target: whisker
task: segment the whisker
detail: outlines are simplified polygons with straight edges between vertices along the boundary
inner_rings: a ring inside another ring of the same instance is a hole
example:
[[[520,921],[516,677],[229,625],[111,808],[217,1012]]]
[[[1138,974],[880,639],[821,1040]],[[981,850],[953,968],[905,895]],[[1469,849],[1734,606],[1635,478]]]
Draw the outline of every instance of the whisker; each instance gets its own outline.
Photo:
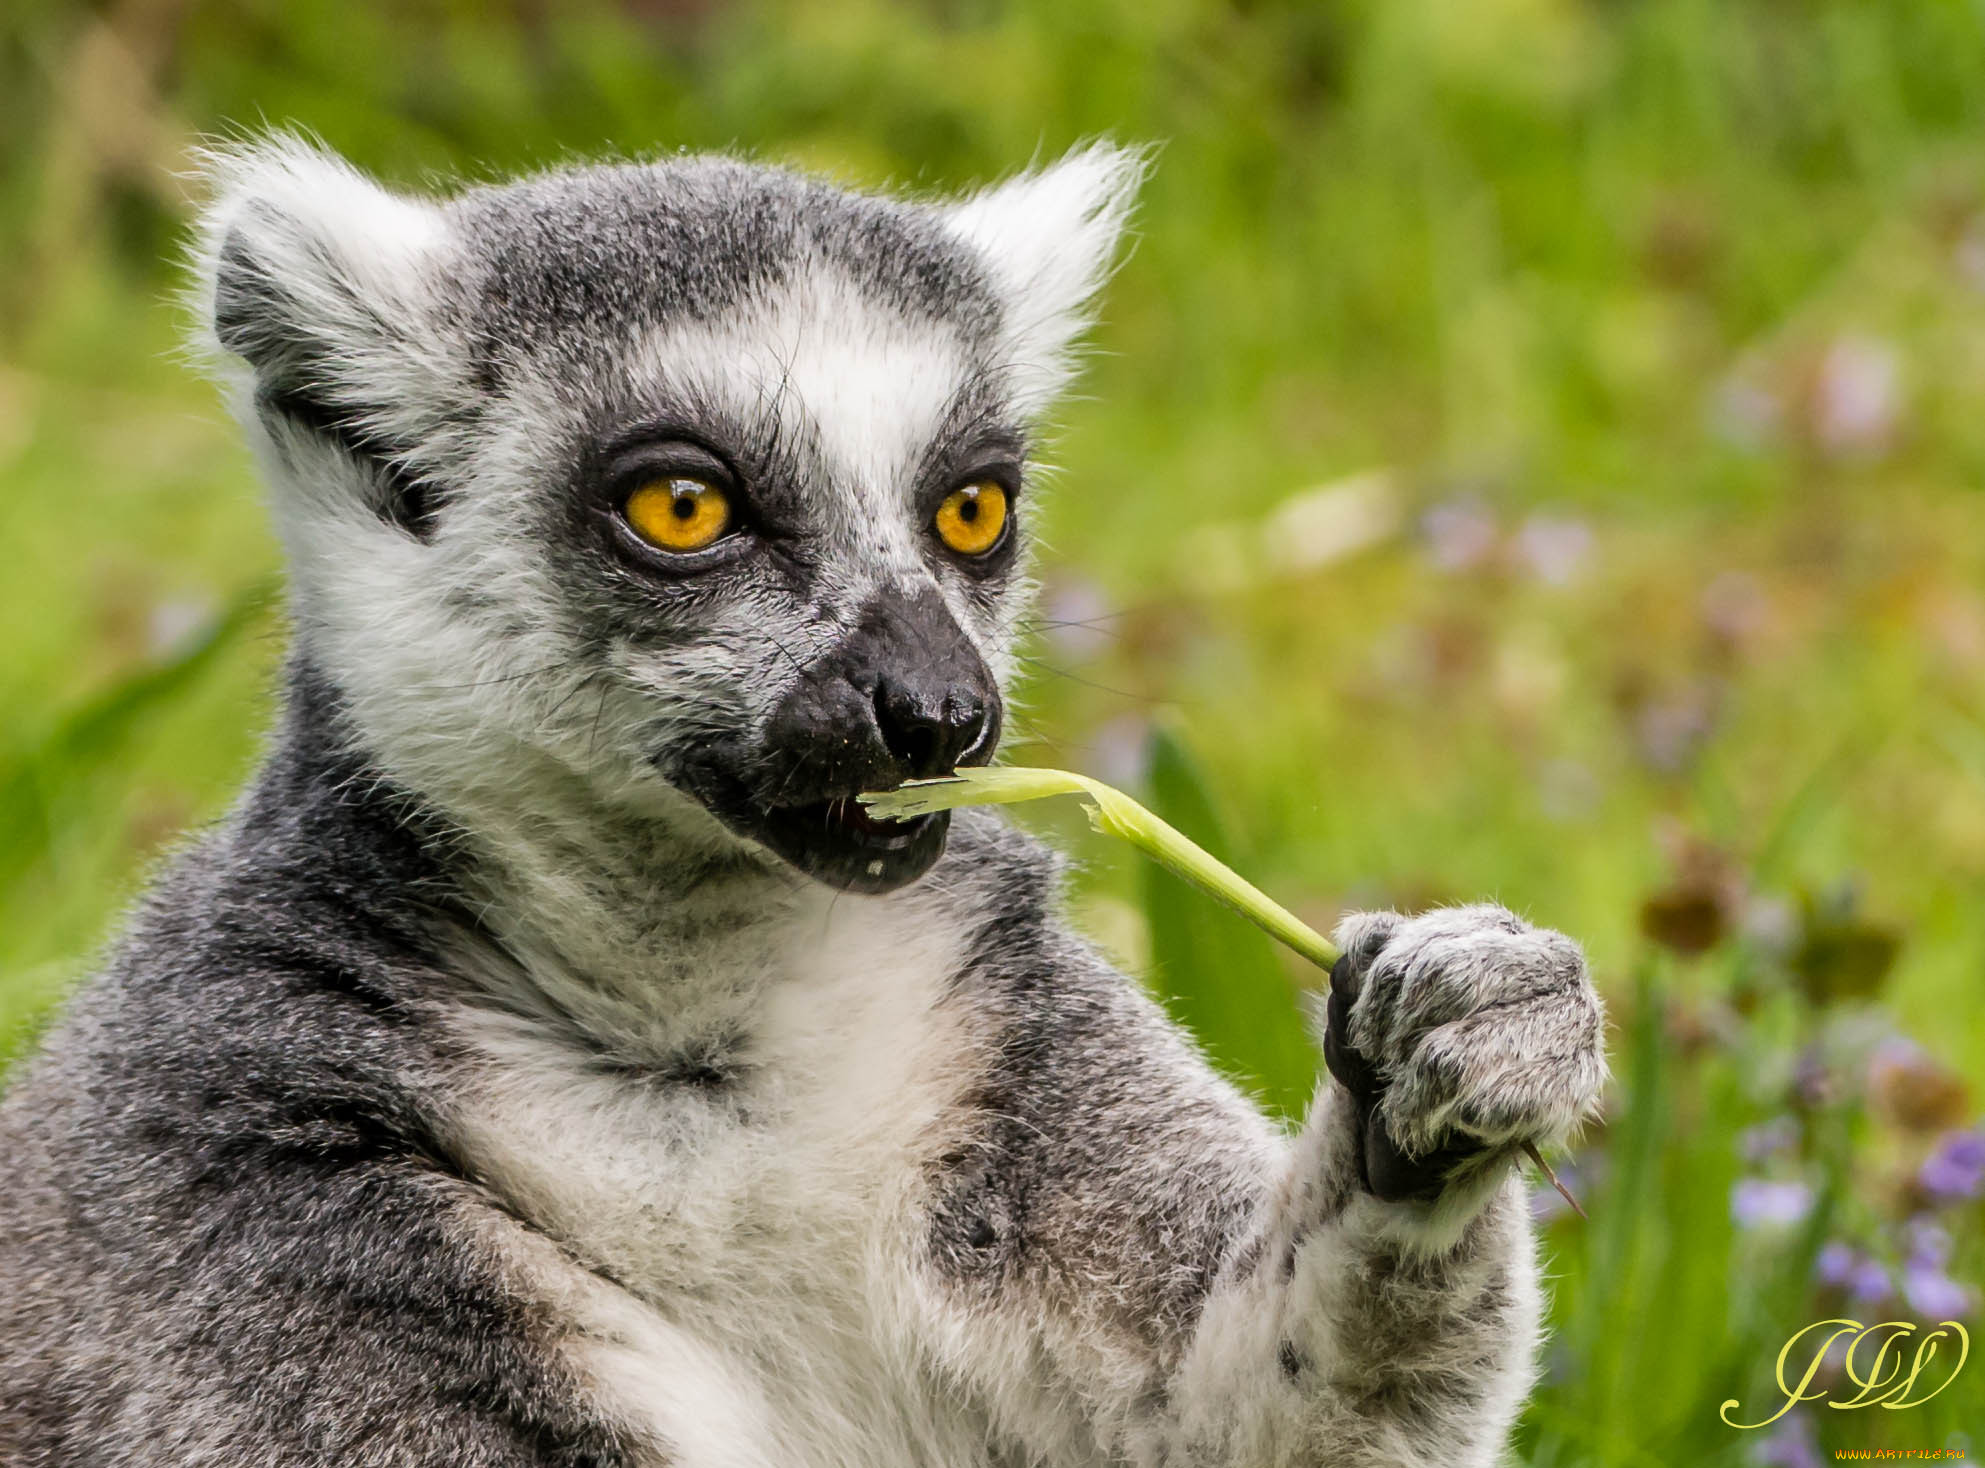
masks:
[[[549,725],[575,697],[597,681],[598,675],[592,671],[588,671],[575,681],[571,689],[549,710],[544,714],[542,722]]]
[[[463,691],[544,676],[566,670],[577,665],[581,659],[574,657],[508,674],[456,684],[425,683],[406,685],[409,690],[422,692]]]
[[[1015,624],[1023,632],[1076,628],[1100,632],[1113,636],[1122,636],[1118,629],[1104,624],[1118,621],[1127,616],[1128,612],[1110,612],[1091,618],[1023,618]]]
[[[1157,698],[1110,686],[1081,676],[1040,659],[1023,654],[1016,654],[1016,660],[1042,672],[1110,695],[1149,706],[1154,706],[1178,700]]]
[[[586,765],[591,766],[595,755],[600,724],[606,702],[611,690],[610,686],[602,685],[596,705],[596,711],[589,737]]]
[[[799,662],[780,639],[768,633],[760,634],[772,645],[789,664],[798,675],[805,676],[806,668]]]

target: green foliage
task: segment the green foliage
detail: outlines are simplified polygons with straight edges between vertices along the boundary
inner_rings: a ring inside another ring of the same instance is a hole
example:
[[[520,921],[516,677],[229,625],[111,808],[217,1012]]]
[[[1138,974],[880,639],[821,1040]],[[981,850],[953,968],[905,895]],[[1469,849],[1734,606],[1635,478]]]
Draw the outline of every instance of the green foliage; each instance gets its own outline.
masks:
[[[60,718],[24,747],[0,753],[0,828],[9,834],[0,851],[0,928],[32,927],[38,916],[27,907],[37,896],[36,876],[57,861],[66,836],[64,825],[78,814],[65,797],[74,786],[117,780],[119,767],[161,709],[185,698],[266,608],[271,588],[257,585],[237,595],[231,606],[158,660],[108,685]],[[29,1037],[44,1005],[56,997],[63,972],[60,967],[32,977],[28,1004],[0,1006],[0,1064],[12,1056]]]
[[[997,175],[1098,131],[1162,144],[1134,250],[1111,289],[1089,380],[1051,448],[1058,484],[1031,504],[1049,551],[1013,758],[1136,784],[1157,809],[1320,928],[1347,907],[1495,896],[1586,941],[1618,1020],[1610,1116],[1578,1152],[1573,1183],[1593,1218],[1546,1224],[1556,1332],[1521,1448],[1538,1467],[1745,1463],[1757,1443],[1716,1421],[1723,1399],[1758,1400],[1785,1335],[1848,1301],[1811,1278],[1815,1243],[1850,1243],[1898,1282],[1921,1219],[1950,1231],[1954,1279],[1985,1281],[1978,1203],[1926,1198],[1917,1169],[1977,1108],[1966,1081],[1985,1039],[1985,515],[1985,22],[1973,4],[1746,0],[872,0],[511,7],[362,0],[125,0],[103,7],[23,0],[0,9],[0,534],[0,1056],[83,970],[162,845],[221,811],[253,760],[281,638],[246,609],[277,566],[245,455],[175,348],[182,326],[170,301],[189,147],[201,133],[295,121],[399,184],[540,165],[573,153],[727,146],[864,182],[946,188]],[[1078,851],[1080,915],[1156,982],[1231,1069],[1286,1112],[1306,1089],[1289,973],[1256,937],[1088,836],[1073,812],[1033,812]],[[1806,1409],[1823,1444],[1934,1447],[1985,1419],[1985,1365],[1909,1411]],[[1731,1190],[1747,1180],[1809,1187],[1815,1204],[1792,1226],[1738,1225]],[[1153,723],[1186,731],[1208,774],[1162,739],[1142,758]],[[1739,1135],[1763,1123],[1792,1139],[1756,1158]]]

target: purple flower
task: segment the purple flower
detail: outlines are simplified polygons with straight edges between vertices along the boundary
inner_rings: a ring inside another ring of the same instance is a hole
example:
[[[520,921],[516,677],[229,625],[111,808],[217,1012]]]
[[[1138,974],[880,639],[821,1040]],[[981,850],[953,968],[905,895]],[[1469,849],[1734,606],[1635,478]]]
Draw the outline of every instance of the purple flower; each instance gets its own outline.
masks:
[[[1559,1191],[1549,1183],[1540,1181],[1534,1187],[1530,1195],[1529,1206],[1532,1219],[1535,1224],[1542,1226],[1571,1211],[1570,1205]],[[1578,1196],[1581,1180],[1580,1172],[1576,1165],[1567,1160],[1558,1163],[1556,1169],[1559,1180],[1574,1196]]]
[[[1549,1184],[1540,1184],[1533,1187],[1529,1196],[1529,1210],[1533,1224],[1542,1227],[1570,1211],[1568,1204]]]
[[[1969,1290],[1943,1273],[1937,1266],[1912,1259],[1903,1267],[1902,1292],[1911,1310],[1924,1320],[1932,1322],[1958,1318],[1970,1314],[1975,1303]]]
[[[1749,1229],[1786,1227],[1799,1222],[1810,1210],[1813,1201],[1812,1190],[1805,1184],[1794,1181],[1776,1181],[1760,1179],[1744,1179],[1734,1184],[1731,1194],[1731,1215],[1739,1227]]]
[[[1801,1409],[1789,1412],[1768,1430],[1752,1449],[1751,1462],[1761,1468],[1823,1468],[1823,1460],[1810,1419]]]
[[[1919,1185],[1932,1200],[1943,1204],[1977,1198],[1985,1189],[1985,1128],[1974,1128],[1947,1134],[1922,1166],[1918,1175]]]
[[[1083,768],[1097,778],[1113,785],[1134,787],[1143,781],[1148,769],[1151,731],[1148,721],[1136,715],[1122,715],[1108,721],[1092,732]]]
[[[1739,1154],[1752,1166],[1759,1166],[1780,1154],[1797,1148],[1803,1130],[1796,1117],[1782,1115],[1746,1129],[1738,1135]]]
[[[1801,1051],[1793,1066],[1792,1086],[1800,1104],[1810,1109],[1817,1109],[1830,1103],[1837,1095],[1840,1087],[1828,1064],[1824,1054],[1818,1045],[1809,1045]]]
[[[1925,1215],[1910,1219],[1906,1227],[1907,1254],[1910,1262],[1940,1268],[1949,1262],[1952,1245],[1951,1236],[1940,1224]]]
[[[1495,551],[1500,535],[1495,519],[1479,502],[1463,499],[1437,505],[1428,510],[1422,520],[1422,530],[1426,540],[1429,557],[1438,569],[1451,572],[1468,570],[1486,561]]]
[[[1573,519],[1534,515],[1524,522],[1516,537],[1516,550],[1522,562],[1533,576],[1548,585],[1565,587],[1577,578],[1587,560],[1593,544],[1593,533],[1585,523]]]
[[[1692,685],[1668,697],[1645,702],[1634,711],[1633,730],[1639,755],[1644,763],[1660,774],[1676,774],[1688,767],[1715,727],[1717,711],[1712,693],[1706,686]]]
[[[1813,405],[1814,430],[1823,448],[1835,455],[1870,455],[1885,450],[1895,429],[1901,406],[1900,365],[1895,350],[1883,340],[1850,336],[1833,342],[1820,364]]]
[[[1726,443],[1740,450],[1757,451],[1768,447],[1780,429],[1783,412],[1779,399],[1765,386],[1733,376],[1718,386],[1709,403],[1709,413],[1712,430]]]
[[[1846,1289],[1863,1259],[1858,1251],[1844,1241],[1834,1240],[1827,1243],[1820,1251],[1815,1260],[1814,1269],[1815,1276],[1822,1284],[1832,1288]]]
[[[1933,1321],[1956,1318],[1970,1313],[1974,1306],[1971,1291],[1942,1272],[1951,1255],[1952,1241],[1949,1232],[1931,1218],[1920,1216],[1909,1221],[1905,1234],[1908,1252],[1902,1275],[1902,1293],[1910,1308],[1920,1316]]]
[[[1893,1298],[1894,1290],[1886,1267],[1879,1261],[1870,1256],[1864,1256],[1856,1262],[1846,1283],[1850,1299],[1859,1307],[1866,1309],[1882,1307]]]
[[[1047,642],[1059,656],[1078,661],[1094,657],[1111,645],[1118,635],[1113,625],[1116,613],[1107,594],[1096,582],[1072,577],[1052,584],[1043,599],[1040,624]]]
[[[1843,1291],[1857,1307],[1866,1309],[1883,1305],[1893,1297],[1893,1290],[1887,1269],[1879,1260],[1843,1241],[1835,1240],[1827,1243],[1815,1258],[1814,1277],[1825,1287]]]

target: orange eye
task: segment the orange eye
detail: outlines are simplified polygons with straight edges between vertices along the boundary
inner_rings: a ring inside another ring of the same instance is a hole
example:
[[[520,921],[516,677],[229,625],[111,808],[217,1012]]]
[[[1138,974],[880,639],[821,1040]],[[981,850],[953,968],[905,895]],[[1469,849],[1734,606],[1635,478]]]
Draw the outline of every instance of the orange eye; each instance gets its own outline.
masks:
[[[940,504],[933,521],[938,536],[949,549],[961,555],[976,556],[985,554],[998,543],[1007,519],[1008,508],[1006,491],[993,481],[980,481],[953,491]]]
[[[645,484],[628,496],[622,516],[641,538],[660,550],[686,554],[710,546],[729,526],[732,517],[728,497],[717,487],[698,479],[674,477]]]

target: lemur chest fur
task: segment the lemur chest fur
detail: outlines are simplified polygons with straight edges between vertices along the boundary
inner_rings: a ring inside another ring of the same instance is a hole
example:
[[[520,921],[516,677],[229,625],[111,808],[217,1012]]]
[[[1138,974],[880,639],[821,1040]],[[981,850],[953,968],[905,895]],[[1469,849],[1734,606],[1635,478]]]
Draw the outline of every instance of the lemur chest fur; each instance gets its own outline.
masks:
[[[837,1331],[865,1329],[882,1273],[898,1279],[918,1241],[927,1160],[943,1151],[977,1054],[963,1006],[945,1002],[960,965],[962,941],[923,903],[848,897],[812,905],[778,922],[693,943],[687,962],[701,970],[693,987],[662,983],[646,996],[622,988],[602,1002],[615,1009],[655,1008],[639,1022],[617,1022],[607,1049],[568,1016],[557,1024],[478,994],[458,1002],[446,1017],[466,1056],[450,1122],[469,1174],[576,1260],[637,1299],[665,1310],[694,1305],[701,1328],[747,1349],[764,1340],[764,1309],[837,1316]],[[626,1046],[628,1034],[649,1036],[647,1054]],[[558,987],[531,973],[540,994]]]
[[[846,897],[689,945],[694,985],[659,984],[648,996],[611,983],[619,1049],[608,1051],[577,1027],[492,1002],[489,992],[460,1001],[446,1017],[466,1057],[450,1123],[466,1171],[502,1205],[484,1226],[523,1292],[558,1318],[563,1353],[606,1409],[669,1463],[977,1463],[988,1452],[983,1424],[939,1399],[900,1350],[903,1316],[927,1307],[904,1297],[923,1239],[928,1160],[946,1149],[978,1050],[950,993],[963,945],[928,903]],[[646,1057],[624,1048],[628,1033],[654,1037]],[[572,977],[530,974],[539,994]],[[485,952],[477,957],[485,983],[502,980]]]

